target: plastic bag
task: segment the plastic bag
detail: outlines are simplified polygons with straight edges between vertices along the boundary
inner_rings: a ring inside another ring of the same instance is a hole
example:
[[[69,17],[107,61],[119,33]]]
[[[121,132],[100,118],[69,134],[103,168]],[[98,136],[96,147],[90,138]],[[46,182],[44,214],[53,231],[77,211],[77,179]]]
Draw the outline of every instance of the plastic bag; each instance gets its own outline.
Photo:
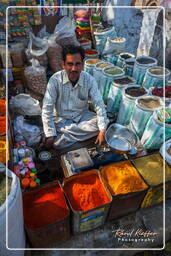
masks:
[[[24,72],[26,78],[27,86],[32,90],[40,94],[44,95],[44,94],[46,90],[47,82],[46,71],[44,67],[39,64],[38,60],[34,59],[30,60],[32,64],[32,65],[28,67],[27,66]]]
[[[53,37],[50,38],[52,39],[49,39],[48,43],[49,47],[47,53],[48,58],[49,62],[49,64],[51,68],[54,72],[58,72],[58,71],[62,70],[62,65],[61,67],[62,59],[62,47],[58,44],[55,42],[55,38]]]
[[[41,115],[41,109],[38,101],[32,98],[30,95],[26,94],[19,94],[14,97],[12,97],[10,101],[9,106],[11,110],[18,114],[32,116],[37,115]]]
[[[14,135],[17,136],[21,136],[21,138],[23,137],[26,142],[28,146],[33,146],[40,142],[41,138],[41,133],[42,133],[39,127],[35,125],[31,125],[25,122],[25,120],[23,116],[17,116],[15,120],[14,121]]]
[[[31,32],[29,32],[29,37],[30,39],[28,47],[30,53],[35,56],[39,56],[45,53],[48,49],[48,40],[47,38],[43,38],[37,37]],[[37,47],[36,51],[35,49],[34,51],[34,47]]]
[[[56,26],[54,32],[53,36],[51,37],[55,37],[57,43],[63,46],[64,45],[73,44],[71,45],[79,46],[80,44],[77,40],[75,33],[75,30],[76,28],[73,20],[66,16],[64,16],[59,22]],[[50,38],[49,38],[50,40],[52,39]]]
[[[24,45],[20,44],[14,44],[16,45],[12,45],[10,50],[11,60],[12,58],[13,67],[23,67],[24,65]]]

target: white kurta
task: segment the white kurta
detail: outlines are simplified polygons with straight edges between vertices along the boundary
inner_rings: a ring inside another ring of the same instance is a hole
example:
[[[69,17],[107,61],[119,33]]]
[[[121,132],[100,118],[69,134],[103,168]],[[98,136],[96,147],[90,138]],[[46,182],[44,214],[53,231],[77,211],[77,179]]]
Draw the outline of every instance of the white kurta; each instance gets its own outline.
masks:
[[[95,79],[90,75],[82,70],[79,80],[75,86],[73,87],[72,83],[69,80],[66,72],[63,70],[54,74],[49,80],[43,102],[42,114],[42,118],[44,131],[46,137],[55,136],[56,138],[54,146],[57,148],[63,148],[73,144],[78,141],[83,141],[94,136],[98,134],[99,130],[106,129],[109,121],[107,118],[105,107]],[[88,102],[90,99],[93,104],[96,113],[89,111],[89,106]]]

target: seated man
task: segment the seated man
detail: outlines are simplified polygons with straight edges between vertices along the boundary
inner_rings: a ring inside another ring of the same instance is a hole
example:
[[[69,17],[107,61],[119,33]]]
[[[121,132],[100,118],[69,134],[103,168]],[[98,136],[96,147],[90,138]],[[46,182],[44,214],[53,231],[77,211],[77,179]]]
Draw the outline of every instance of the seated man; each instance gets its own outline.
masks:
[[[100,145],[104,140],[105,132],[109,121],[107,118],[104,103],[95,80],[91,75],[86,72],[82,71],[84,65],[83,61],[85,56],[84,51],[80,46],[70,46],[63,48],[63,58],[62,65],[64,70],[55,73],[49,80],[43,102],[42,113],[42,117],[44,132],[46,137],[45,146],[48,148],[53,147],[57,149],[65,148],[79,141],[83,141],[92,137],[98,135],[95,143]],[[88,100],[91,99],[95,109],[96,113],[89,111],[89,107]]]

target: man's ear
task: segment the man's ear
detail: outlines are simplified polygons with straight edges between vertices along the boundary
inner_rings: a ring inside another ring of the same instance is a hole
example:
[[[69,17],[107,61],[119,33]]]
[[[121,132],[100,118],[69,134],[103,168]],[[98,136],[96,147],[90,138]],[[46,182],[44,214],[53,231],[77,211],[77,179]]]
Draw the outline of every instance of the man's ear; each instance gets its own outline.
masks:
[[[65,62],[62,60],[61,64],[63,69],[65,69]]]

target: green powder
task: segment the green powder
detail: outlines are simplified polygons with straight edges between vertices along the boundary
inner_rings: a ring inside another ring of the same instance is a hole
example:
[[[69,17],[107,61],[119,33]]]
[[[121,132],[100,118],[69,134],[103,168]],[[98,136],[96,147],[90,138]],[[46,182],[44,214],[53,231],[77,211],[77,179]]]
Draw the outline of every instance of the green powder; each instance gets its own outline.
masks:
[[[105,69],[105,73],[112,75],[122,74],[122,71],[120,69],[116,68],[107,68],[109,69]]]

